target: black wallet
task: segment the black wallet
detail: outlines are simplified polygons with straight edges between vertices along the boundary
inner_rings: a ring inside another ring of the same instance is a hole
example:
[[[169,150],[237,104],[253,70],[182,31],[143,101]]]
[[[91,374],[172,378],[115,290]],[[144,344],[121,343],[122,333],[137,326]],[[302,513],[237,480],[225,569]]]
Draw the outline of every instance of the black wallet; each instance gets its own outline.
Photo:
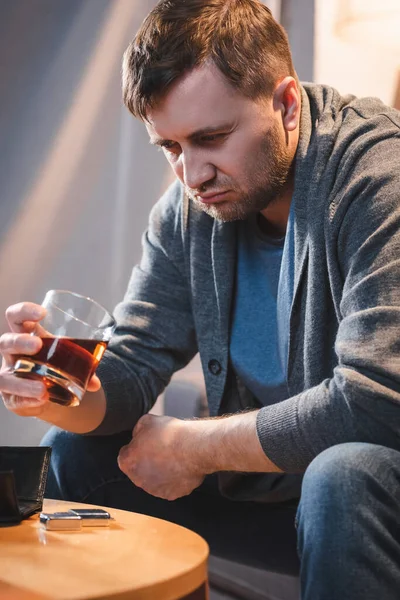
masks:
[[[0,524],[6,524],[17,523],[33,514],[42,510],[43,501],[51,453],[51,447],[13,447],[0,447]]]

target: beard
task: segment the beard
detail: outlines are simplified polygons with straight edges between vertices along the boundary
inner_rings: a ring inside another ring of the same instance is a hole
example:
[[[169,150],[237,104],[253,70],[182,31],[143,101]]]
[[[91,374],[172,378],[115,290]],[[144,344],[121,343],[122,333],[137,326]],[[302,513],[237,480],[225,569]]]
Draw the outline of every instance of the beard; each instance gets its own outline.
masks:
[[[202,194],[213,190],[228,189],[238,197],[236,201],[228,200],[212,204],[204,204],[192,190],[186,188],[186,192],[190,199],[207,214],[215,219],[225,222],[247,219],[250,215],[255,214],[265,209],[282,196],[289,186],[292,174],[293,159],[288,150],[281,142],[277,124],[265,136],[256,157],[249,156],[245,169],[247,176],[244,182],[245,190],[236,184],[233,180],[221,177],[204,184],[201,189]]]

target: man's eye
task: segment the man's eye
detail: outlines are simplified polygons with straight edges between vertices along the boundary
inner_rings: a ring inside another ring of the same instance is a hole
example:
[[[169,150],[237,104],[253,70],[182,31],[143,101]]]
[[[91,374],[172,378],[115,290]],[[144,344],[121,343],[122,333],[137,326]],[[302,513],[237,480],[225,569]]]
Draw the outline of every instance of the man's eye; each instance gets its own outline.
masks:
[[[161,144],[161,147],[167,150],[171,150],[178,145],[174,142],[170,141],[166,141]]]
[[[222,133],[217,133],[219,134],[212,134],[204,136],[201,138],[201,142],[207,143],[208,142],[213,142],[221,139],[226,135]]]

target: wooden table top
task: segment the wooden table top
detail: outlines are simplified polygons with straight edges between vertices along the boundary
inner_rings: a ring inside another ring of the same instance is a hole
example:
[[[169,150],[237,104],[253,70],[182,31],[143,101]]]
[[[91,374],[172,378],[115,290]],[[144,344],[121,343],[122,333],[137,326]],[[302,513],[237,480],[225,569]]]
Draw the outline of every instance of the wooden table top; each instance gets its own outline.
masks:
[[[121,510],[106,508],[115,520],[107,527],[86,527],[78,531],[47,531],[40,524],[38,514],[15,526],[0,529],[0,598],[6,600],[81,600],[85,599],[140,600],[175,600],[190,594],[202,586],[206,589],[207,573],[208,545],[201,537],[187,529],[162,520]],[[43,510],[47,512],[65,511],[79,505],[69,502],[45,500]],[[79,507],[90,507],[80,503]]]

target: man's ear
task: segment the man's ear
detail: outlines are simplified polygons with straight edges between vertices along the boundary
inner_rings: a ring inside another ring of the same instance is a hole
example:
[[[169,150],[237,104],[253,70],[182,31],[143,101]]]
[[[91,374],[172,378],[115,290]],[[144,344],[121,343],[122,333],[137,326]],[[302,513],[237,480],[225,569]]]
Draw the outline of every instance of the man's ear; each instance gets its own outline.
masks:
[[[281,113],[283,125],[286,131],[293,131],[299,126],[301,101],[300,91],[296,81],[292,76],[287,76],[276,85],[273,96],[273,106],[275,111],[280,111]]]

